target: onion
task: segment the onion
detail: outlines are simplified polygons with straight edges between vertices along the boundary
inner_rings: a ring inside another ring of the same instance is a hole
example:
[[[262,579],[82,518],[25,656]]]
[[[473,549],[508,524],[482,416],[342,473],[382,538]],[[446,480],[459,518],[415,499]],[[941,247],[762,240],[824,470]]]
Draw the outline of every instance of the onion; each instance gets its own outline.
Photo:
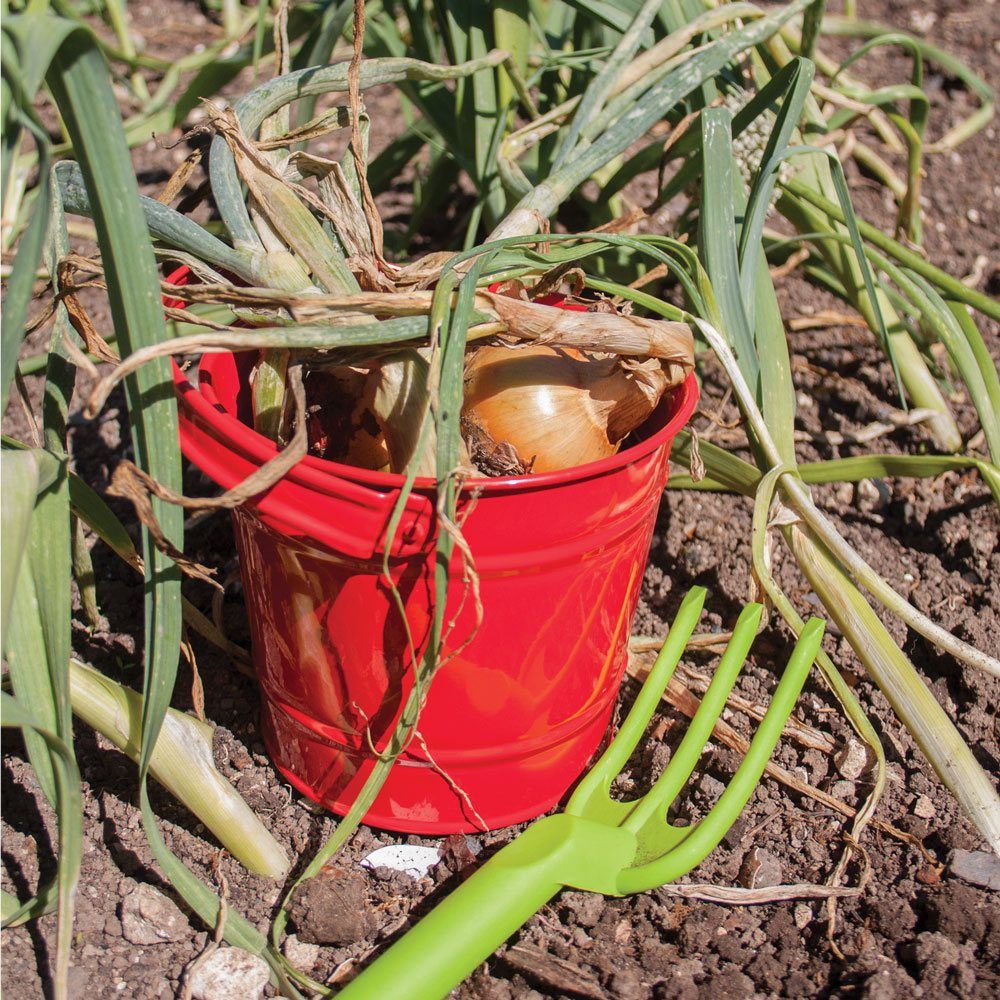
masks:
[[[670,380],[661,362],[624,363],[618,358],[569,349],[532,345],[521,348],[485,347],[473,353],[466,366],[463,429],[472,459],[485,473],[496,475],[556,471],[615,455],[623,439],[646,420],[658,403]]]

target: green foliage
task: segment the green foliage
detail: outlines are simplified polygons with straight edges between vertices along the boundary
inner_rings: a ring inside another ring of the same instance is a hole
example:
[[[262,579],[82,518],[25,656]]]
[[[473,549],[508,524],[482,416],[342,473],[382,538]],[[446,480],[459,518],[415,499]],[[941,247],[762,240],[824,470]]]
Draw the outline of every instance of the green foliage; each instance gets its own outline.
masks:
[[[821,1],[799,0],[763,11],[748,3],[520,0],[483,4],[390,0],[369,6],[361,87],[397,86],[407,126],[369,166],[368,183],[377,193],[413,169],[415,202],[409,228],[391,249],[404,261],[423,222],[459,203],[460,220],[426,308],[416,316],[355,311],[350,322],[313,324],[233,305],[212,337],[242,336],[241,347],[301,353],[367,347],[426,346],[432,392],[420,418],[419,439],[432,455],[441,518],[455,522],[462,369],[467,342],[489,318],[475,308],[476,287],[509,277],[531,282],[578,269],[585,286],[651,315],[688,322],[702,333],[727,369],[746,422],[752,462],[703,443],[705,479],[674,475],[673,487],[729,490],[754,499],[753,568],[760,585],[793,632],[803,623],[768,571],[767,548],[781,540],[941,776],[991,843],[1000,837],[997,796],[960,734],[870,607],[864,593],[970,667],[993,671],[995,661],[944,632],[896,595],[845,543],[811,501],[808,484],[977,469],[1000,502],[1000,381],[972,312],[1000,319],[997,303],[939,268],[902,239],[919,242],[922,163],[982,127],[993,113],[994,92],[963,64],[925,41],[860,22],[828,18]],[[7,278],[0,377],[4,404],[9,396],[38,267],[53,275],[69,247],[63,211],[94,219],[119,351],[149,357],[124,378],[136,463],[167,489],[181,489],[176,420],[155,254],[190,260],[208,274],[228,273],[257,292],[357,294],[343,221],[320,216],[279,179],[245,169],[220,137],[212,150],[211,189],[226,229],[223,236],[138,193],[128,147],[183,123],[196,104],[252,65],[261,80],[274,61],[274,8],[219,0],[226,37],[172,64],[139,51],[129,36],[125,4],[83,4],[32,4],[3,21],[2,125],[4,245],[18,248]],[[5,440],[1,624],[14,698],[3,694],[4,725],[20,726],[41,787],[60,817],[57,879],[23,904],[4,896],[4,925],[60,907],[56,993],[64,995],[80,844],[80,792],[72,746],[70,672],[70,567],[88,573],[72,528],[76,516],[146,577],[144,681],[141,696],[121,694],[140,714],[130,747],[139,765],[140,809],[154,856],[192,910],[211,928],[219,915],[219,898],[168,851],[150,807],[146,783],[174,686],[183,609],[178,566],[142,532],[141,555],[101,498],[69,470],[65,434],[79,338],[59,303],[50,350],[21,369],[46,372],[41,446]],[[794,245],[809,248],[803,271],[863,315],[894,367],[903,399],[934,412],[930,432],[938,454],[861,456],[799,465],[794,442],[795,398],[787,338],[767,263],[790,246],[767,229],[775,211],[795,229]],[[346,42],[352,5],[342,1],[295,4],[287,23],[292,72],[260,84],[235,103],[236,117],[251,140],[264,121],[294,106],[299,124],[313,120],[318,98],[347,88]],[[319,870],[352,833],[408,739],[439,664],[455,532],[438,532],[433,630],[407,702],[373,775],[346,818],[288,891]],[[897,174],[862,132],[854,134],[858,164],[874,168],[898,202],[898,232],[891,236],[855,215],[829,133],[854,129],[861,116],[871,121],[880,142],[906,157],[905,177]],[[634,178],[655,176],[654,208],[676,198],[684,205],[672,236],[538,233],[544,226],[592,227],[620,216]],[[922,86],[925,62],[940,64],[974,94],[981,106],[935,145],[925,141],[929,104]],[[266,957],[285,996],[322,987],[291,969],[277,948],[287,914],[280,910],[271,942],[230,909],[226,939]],[[987,453],[973,450],[958,430],[929,345],[945,347],[951,382],[966,389],[978,412]],[[912,54],[911,77],[890,87],[872,88],[855,76],[865,55],[889,44]],[[817,660],[852,724],[884,763],[876,733],[831,660]],[[58,107],[69,142],[56,148],[32,107],[45,89]],[[869,39],[842,65],[823,54],[823,37],[830,30]],[[183,547],[182,510],[153,497],[153,512],[171,545]],[[139,110],[123,123],[110,83],[108,58],[126,81]],[[414,457],[388,528],[394,534],[418,470]],[[846,99],[826,118],[819,108],[817,79]],[[106,18],[117,44],[99,41],[83,24],[94,12]],[[695,439],[679,438],[674,457],[697,470]],[[881,790],[882,772],[854,830],[862,829]],[[759,144],[753,167],[733,156]],[[660,277],[638,289],[630,285],[655,267]]]

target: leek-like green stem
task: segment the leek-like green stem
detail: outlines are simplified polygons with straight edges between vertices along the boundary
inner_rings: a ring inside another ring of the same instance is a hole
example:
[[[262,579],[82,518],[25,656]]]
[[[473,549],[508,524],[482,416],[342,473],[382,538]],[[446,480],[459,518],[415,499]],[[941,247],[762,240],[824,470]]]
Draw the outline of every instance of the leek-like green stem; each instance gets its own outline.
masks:
[[[892,589],[839,534],[834,526],[814,503],[806,487],[793,471],[782,475],[782,486],[789,503],[857,581],[914,630],[958,659],[991,675],[1000,677],[1000,661],[962,641],[926,617]],[[707,322],[696,320],[699,329],[719,357],[733,382],[734,390],[758,443],[770,466],[780,465],[782,461],[780,452],[754,401],[754,397],[739,368],[735,357],[722,335]]]
[[[992,781],[980,765],[935,696],[921,680],[911,662],[899,648],[869,604],[824,548],[809,533],[793,527],[786,533],[795,558],[815,592],[925,755],[995,852],[1000,853],[1000,804]]]
[[[848,545],[825,516],[816,507],[793,467],[785,466],[732,351],[722,335],[708,323],[697,320],[698,327],[719,358],[733,385],[734,391],[774,481],[779,481],[786,502],[804,524],[785,523],[785,533],[796,559],[810,583],[903,722],[911,732],[941,778],[995,850],[1000,851],[1000,802],[992,783],[953,724],[853,582],[851,576],[918,632],[956,657],[994,674],[1000,673],[997,660],[965,644],[922,615],[883,581]]]
[[[234,788],[216,769],[213,761],[211,726],[174,709],[168,709],[151,757],[150,771],[155,779],[204,823],[226,849],[250,871],[276,879],[285,877],[290,867],[286,853]],[[103,735],[135,762],[138,758],[141,726],[142,696],[76,660],[70,660],[70,694],[73,713]]]

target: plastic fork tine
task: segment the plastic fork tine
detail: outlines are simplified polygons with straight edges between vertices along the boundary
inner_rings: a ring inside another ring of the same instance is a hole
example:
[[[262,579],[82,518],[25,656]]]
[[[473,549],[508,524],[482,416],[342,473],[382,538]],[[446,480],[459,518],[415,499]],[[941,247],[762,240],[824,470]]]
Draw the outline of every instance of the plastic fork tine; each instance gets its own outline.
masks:
[[[668,683],[698,622],[707,594],[706,588],[692,587],[682,602],[659,654],[619,731],[598,761],[581,781],[567,804],[565,812],[572,815],[584,815],[595,796],[607,797],[612,782],[622,769],[641,739]]]
[[[622,825],[638,834],[649,820],[664,820],[667,809],[688,780],[704,750],[754,641],[763,611],[763,605],[751,604],[743,610],[733,630],[733,634],[697,711],[667,767]]]
[[[639,741],[698,621],[707,592],[694,587],[683,601],[662,650],[615,739],[577,789],[564,812],[540,818],[463,883],[337,996],[346,1000],[382,1000],[386,997],[407,996],[411,1000],[440,1000],[498,946],[566,885],[615,896],[641,891],[675,880],[696,866],[717,845],[745,805],[762,774],[821,644],[824,623],[814,618],[804,628],[741,766],[711,811],[702,821],[686,829],[666,823],[666,809],[687,781],[707,741],[748,652],[760,620],[760,605],[749,606],[741,615],[706,695],[671,763],[646,796],[634,802],[614,802],[607,792]]]
[[[660,859],[623,871],[619,881],[619,889],[624,894],[642,891],[676,880],[698,865],[720,842],[746,804],[757,785],[799,695],[809,670],[819,651],[826,624],[820,619],[812,618],[804,626],[769,706],[737,771],[708,815],[691,829],[691,833]]]

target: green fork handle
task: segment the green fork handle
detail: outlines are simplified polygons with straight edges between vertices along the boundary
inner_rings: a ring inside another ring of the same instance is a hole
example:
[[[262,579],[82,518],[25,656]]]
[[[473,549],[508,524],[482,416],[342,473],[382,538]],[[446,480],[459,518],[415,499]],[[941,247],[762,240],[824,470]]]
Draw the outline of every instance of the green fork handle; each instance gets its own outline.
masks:
[[[472,875],[336,996],[347,1000],[441,1000],[566,885],[583,879],[597,891],[614,893],[618,873],[631,862],[637,842],[631,833],[561,813],[537,821]]]

